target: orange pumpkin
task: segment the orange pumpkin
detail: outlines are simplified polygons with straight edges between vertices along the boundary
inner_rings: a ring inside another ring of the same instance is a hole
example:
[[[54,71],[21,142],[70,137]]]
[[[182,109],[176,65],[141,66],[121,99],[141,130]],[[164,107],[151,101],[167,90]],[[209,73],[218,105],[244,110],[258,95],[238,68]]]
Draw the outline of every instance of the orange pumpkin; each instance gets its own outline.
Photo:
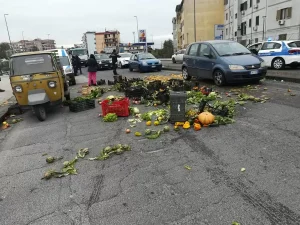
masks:
[[[208,112],[202,112],[202,113],[198,115],[198,119],[201,124],[206,127],[214,122],[215,118],[216,117],[212,114]]]
[[[197,131],[201,130],[201,125],[198,123],[194,123],[194,130]]]

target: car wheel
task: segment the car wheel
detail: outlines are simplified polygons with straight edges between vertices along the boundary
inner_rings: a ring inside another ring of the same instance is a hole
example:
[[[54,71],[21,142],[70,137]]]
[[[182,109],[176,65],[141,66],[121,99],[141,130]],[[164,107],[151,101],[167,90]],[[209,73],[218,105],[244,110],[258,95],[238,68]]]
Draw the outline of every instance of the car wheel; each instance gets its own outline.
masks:
[[[225,78],[224,73],[220,70],[216,70],[215,72],[214,70],[213,77],[213,78],[215,85],[219,86],[223,86],[225,83]]]
[[[182,75],[184,80],[190,80],[191,78],[191,76],[189,75],[187,67],[183,67],[182,71]]]
[[[280,58],[275,58],[274,60],[273,58],[272,64],[272,68],[278,70],[284,69],[285,67],[285,63],[284,59]]]
[[[172,61],[175,65],[176,61],[175,58],[172,58]]]
[[[142,73],[143,73],[143,71],[140,65],[139,68],[139,72]]]
[[[122,69],[123,67],[121,62],[118,63],[118,68]]]
[[[44,105],[37,105],[33,107],[34,112],[39,121],[45,121],[47,116],[46,115],[46,110]]]

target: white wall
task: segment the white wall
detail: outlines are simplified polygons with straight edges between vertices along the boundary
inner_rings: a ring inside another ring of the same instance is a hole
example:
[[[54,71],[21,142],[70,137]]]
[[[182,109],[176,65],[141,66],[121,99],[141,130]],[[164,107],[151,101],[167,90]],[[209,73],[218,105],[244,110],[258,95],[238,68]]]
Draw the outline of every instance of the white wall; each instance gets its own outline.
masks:
[[[86,33],[86,39],[87,47],[89,55],[91,54],[95,54],[94,53],[96,50],[96,44],[95,33]]]

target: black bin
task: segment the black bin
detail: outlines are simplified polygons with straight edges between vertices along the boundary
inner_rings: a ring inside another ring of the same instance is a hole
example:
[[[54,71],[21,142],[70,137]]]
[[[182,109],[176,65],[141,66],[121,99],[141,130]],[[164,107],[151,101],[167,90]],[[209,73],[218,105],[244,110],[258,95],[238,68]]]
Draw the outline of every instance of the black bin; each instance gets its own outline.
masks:
[[[170,91],[170,121],[171,123],[180,122],[185,122],[186,120],[185,116],[186,108],[187,93],[185,92],[178,92]]]

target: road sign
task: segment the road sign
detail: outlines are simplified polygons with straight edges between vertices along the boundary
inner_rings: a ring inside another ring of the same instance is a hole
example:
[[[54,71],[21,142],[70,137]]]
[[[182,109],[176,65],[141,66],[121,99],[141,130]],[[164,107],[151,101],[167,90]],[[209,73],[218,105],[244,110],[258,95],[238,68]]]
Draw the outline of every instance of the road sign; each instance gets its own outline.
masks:
[[[214,39],[217,40],[221,40],[223,39],[223,35],[224,25],[222,24],[215,24],[214,27]]]

